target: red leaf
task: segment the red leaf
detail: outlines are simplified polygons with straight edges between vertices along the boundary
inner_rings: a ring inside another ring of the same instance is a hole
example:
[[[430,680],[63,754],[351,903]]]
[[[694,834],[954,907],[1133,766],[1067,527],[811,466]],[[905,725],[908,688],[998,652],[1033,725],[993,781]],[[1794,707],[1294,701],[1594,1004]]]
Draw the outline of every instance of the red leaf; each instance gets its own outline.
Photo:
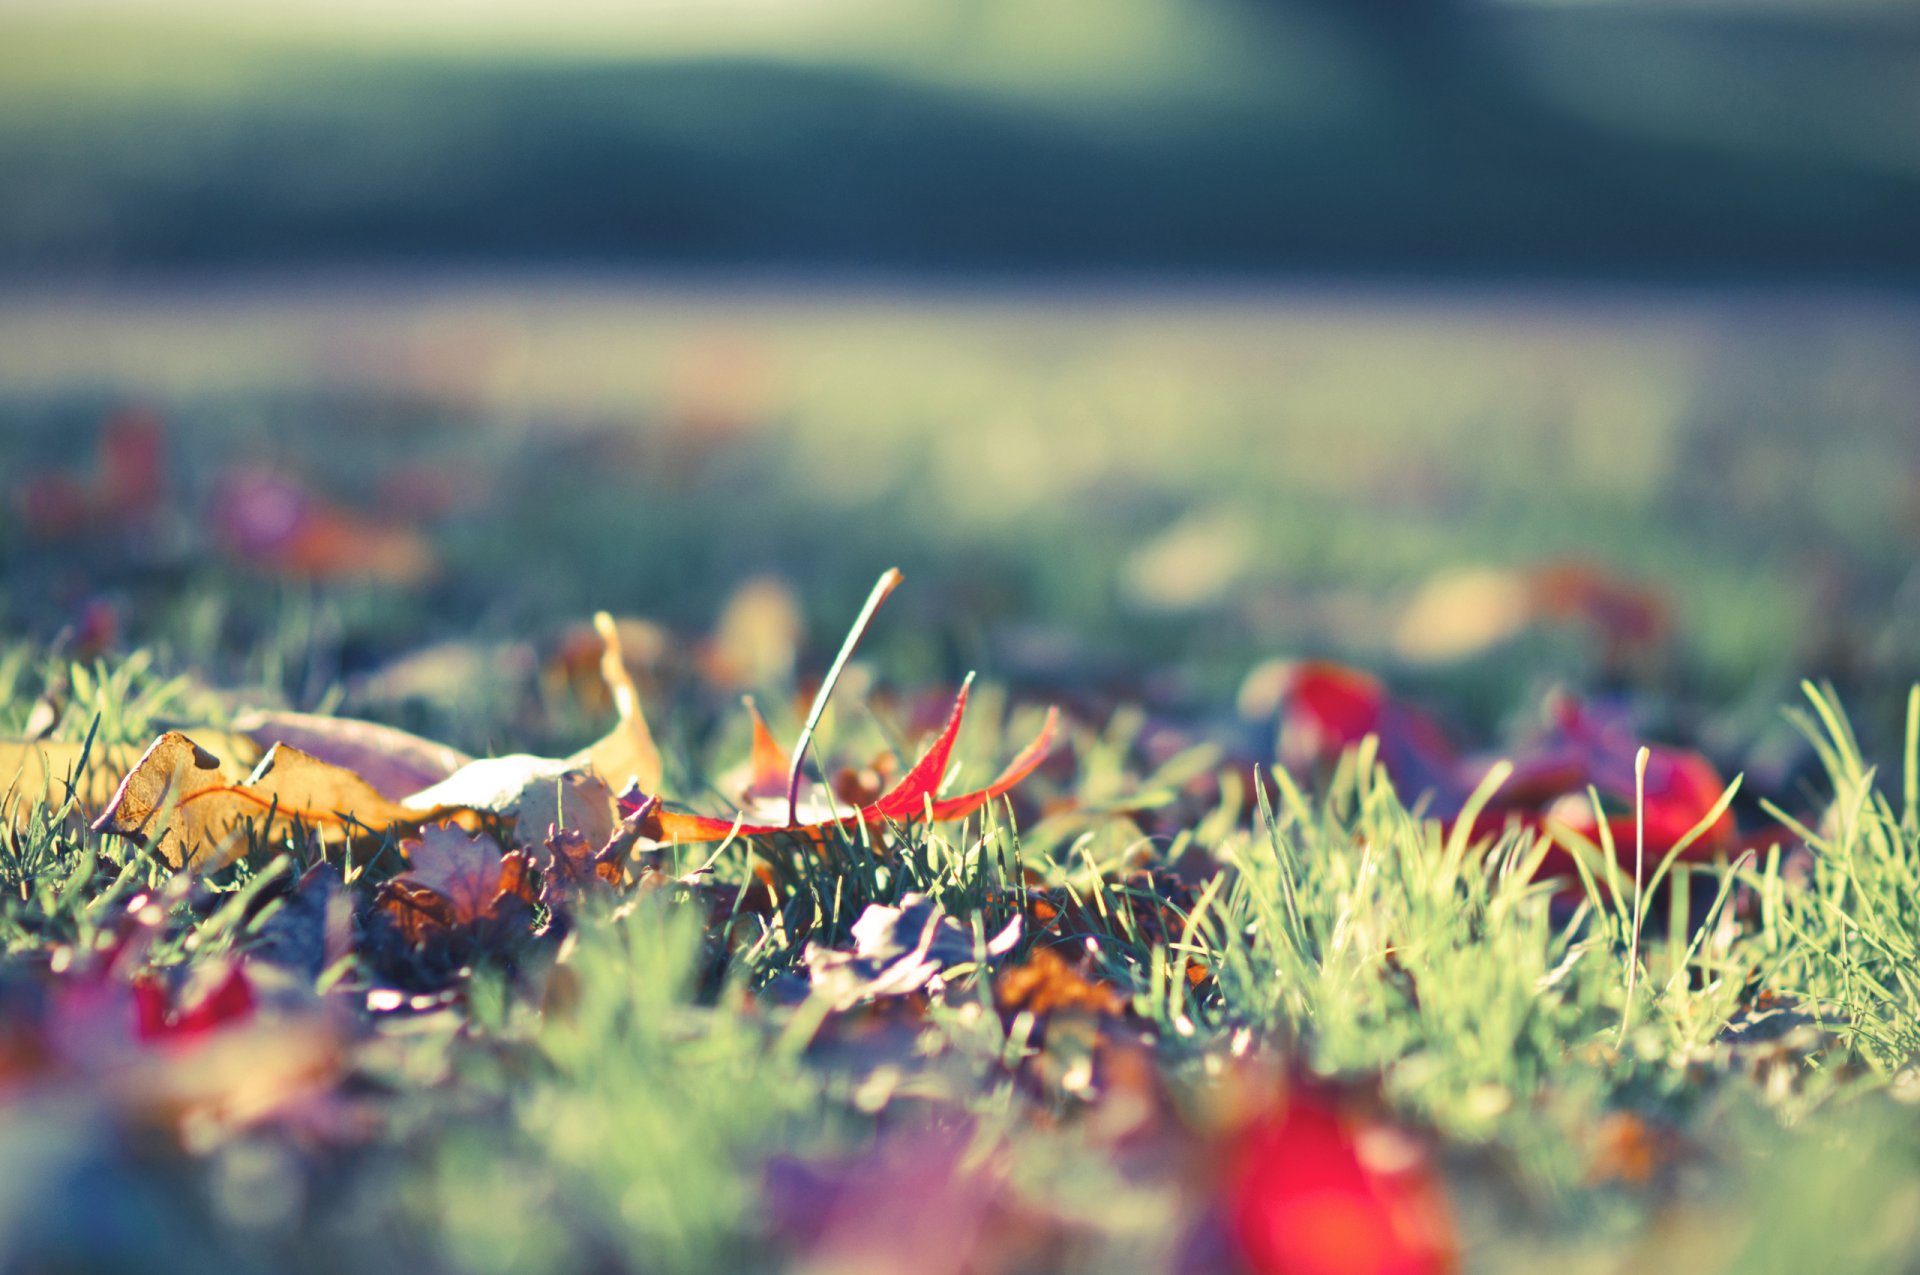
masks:
[[[145,978],[135,983],[132,990],[138,1019],[137,1035],[143,1041],[192,1039],[214,1029],[244,1020],[252,1014],[255,1002],[251,984],[240,966],[230,968],[214,986],[192,1003],[184,1006],[176,1002],[158,979]]]
[[[733,835],[756,837],[787,835],[823,839],[832,831],[849,832],[858,825],[878,826],[890,823],[907,823],[930,816],[936,822],[962,818],[1014,787],[1036,769],[1051,749],[1058,722],[1057,710],[1051,710],[1040,734],[985,788],[944,800],[934,799],[960,728],[967,699],[967,688],[963,685],[944,729],[900,783],[875,801],[855,811],[843,821],[828,820],[786,825],[752,824],[661,809],[645,834],[660,842],[685,843],[721,840]]]
[[[933,743],[897,785],[861,811],[862,821],[873,822],[872,816],[902,821],[923,814],[926,806],[937,794],[961,726],[971,682],[962,685],[946,723]]]
[[[1456,1243],[1446,1202],[1418,1147],[1392,1130],[1351,1125],[1330,1100],[1309,1091],[1295,1091],[1282,1110],[1259,1120],[1241,1133],[1229,1155],[1228,1212],[1233,1236],[1250,1269],[1258,1275],[1438,1275],[1456,1268]]]

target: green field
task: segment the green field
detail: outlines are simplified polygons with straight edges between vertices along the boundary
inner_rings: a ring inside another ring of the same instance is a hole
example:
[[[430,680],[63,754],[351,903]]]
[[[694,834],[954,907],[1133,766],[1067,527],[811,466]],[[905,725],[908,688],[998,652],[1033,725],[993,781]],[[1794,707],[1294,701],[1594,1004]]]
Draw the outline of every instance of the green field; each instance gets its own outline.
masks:
[[[1061,707],[1054,755],[1003,798],[955,823],[910,812],[857,833],[645,849],[615,885],[576,881],[524,813],[486,827],[533,857],[537,887],[415,922],[394,901],[428,862],[398,824],[358,837],[267,815],[233,864],[195,871],[85,822],[101,795],[21,778],[0,823],[0,1266],[18,1270],[1038,1271],[1905,1270],[1920,1258],[1913,1059],[1920,1050],[1920,788],[1908,688],[1920,679],[1919,310],[1899,295],[1801,290],[855,289],[526,275],[18,289],[1,297],[0,738],[89,744],[110,785],[163,729],[220,741],[244,709],[294,709],[398,725],[474,756],[566,756],[609,728],[590,616],[620,615],[675,809],[732,818],[749,691],[786,742],[877,574],[905,571],[835,694],[813,749],[825,770],[908,770],[969,671],[981,680],[938,796],[980,787]],[[1729,782],[1740,835],[1635,889],[1629,846],[1548,882],[1537,821],[1469,835],[1471,816],[1382,772],[1418,733],[1391,726],[1338,765],[1278,769],[1289,717],[1248,675],[1274,657],[1339,659],[1376,673],[1471,752],[1535,759],[1556,689],[1631,723],[1632,740],[1704,757]],[[886,990],[913,938],[875,946],[862,914],[916,893],[940,908],[938,986]],[[1606,580],[1609,593],[1502,622],[1494,602],[1551,577]],[[1319,1189],[1369,1213],[1324,1233],[1280,1206]],[[1325,1111],[1343,1131],[1330,1151],[1285,1113]],[[741,603],[750,579],[799,611]]]

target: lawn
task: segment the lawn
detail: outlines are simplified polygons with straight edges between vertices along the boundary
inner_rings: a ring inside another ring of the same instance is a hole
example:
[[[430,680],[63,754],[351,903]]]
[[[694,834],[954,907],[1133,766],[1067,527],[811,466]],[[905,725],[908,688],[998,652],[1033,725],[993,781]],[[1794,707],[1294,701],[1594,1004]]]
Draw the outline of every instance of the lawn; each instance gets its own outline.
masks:
[[[1918,1261],[1920,761],[1916,313],[1905,300],[1806,291],[822,291],[527,277],[12,294],[1,308],[0,899],[0,1265],[21,1270],[1288,1272],[1909,1269]],[[863,627],[854,618],[883,570],[905,577]]]

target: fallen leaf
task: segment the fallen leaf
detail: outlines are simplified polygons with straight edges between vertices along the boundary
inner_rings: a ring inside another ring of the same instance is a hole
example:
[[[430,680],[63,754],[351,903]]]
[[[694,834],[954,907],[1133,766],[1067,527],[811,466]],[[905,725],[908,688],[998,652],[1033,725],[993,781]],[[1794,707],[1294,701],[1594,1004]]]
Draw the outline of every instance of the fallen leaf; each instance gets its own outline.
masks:
[[[1330,1099],[1305,1086],[1292,1086],[1282,1108],[1256,1119],[1235,1137],[1226,1154],[1226,1205],[1231,1235],[1249,1269],[1259,1275],[1442,1275],[1457,1268],[1458,1244],[1446,1199],[1419,1145],[1400,1131],[1381,1125],[1349,1120]]]
[[[639,695],[625,665],[618,626],[607,612],[598,612],[594,621],[604,643],[600,669],[620,719],[611,734],[570,758],[572,766],[591,766],[615,791],[635,783],[650,791],[658,790],[663,778],[662,760],[641,707]]]
[[[400,848],[409,857],[409,870],[395,879],[433,892],[450,905],[455,922],[468,924],[490,914],[503,894],[531,898],[524,875],[526,856],[504,851],[490,839],[447,824],[424,827],[420,838],[401,841]]]
[[[396,798],[444,780],[473,759],[455,749],[387,725],[353,719],[284,711],[255,710],[242,713],[233,722],[233,731],[248,737],[263,749],[284,743],[322,761],[354,771],[377,791]]]
[[[241,965],[212,965],[199,969],[201,987],[189,989],[190,997],[177,996],[158,975],[136,980],[132,990],[138,1017],[138,1037],[146,1041],[176,1041],[193,1039],[213,1030],[244,1022],[255,1012],[255,997],[252,985]]]
[[[832,819],[776,825],[722,819],[660,809],[647,832],[656,841],[681,844],[720,840],[736,835],[752,837],[797,836],[819,841],[836,832],[846,836],[857,826],[882,827],[888,823],[904,824],[923,819],[942,821],[966,817],[1013,788],[1035,770],[1049,753],[1058,724],[1058,710],[1050,709],[1040,734],[986,787],[952,798],[938,799],[936,795],[960,728],[968,696],[968,687],[963,685],[955,700],[947,722],[933,743],[897,785],[874,801],[853,811],[843,820]]]
[[[1103,980],[1089,979],[1051,947],[1035,947],[1023,964],[1002,970],[995,980],[995,999],[1004,1013],[1028,1012],[1042,1019],[1059,1012],[1079,1012],[1102,1016],[1118,1016],[1125,1011],[1127,1001],[1118,988]]]
[[[401,849],[409,856],[410,870],[385,882],[376,898],[376,907],[392,921],[405,941],[415,947],[459,933],[486,943],[508,932],[522,931],[532,915],[531,857],[523,850],[504,851],[488,837],[470,835],[456,826],[436,825],[423,829],[421,838],[401,842]]]
[[[437,784],[405,797],[402,804],[413,810],[441,811],[464,810],[496,815],[513,823],[517,847],[538,845],[542,830],[551,824],[576,830],[598,845],[612,836],[617,820],[615,794],[595,771],[568,760],[521,755],[474,760]]]
[[[847,1008],[863,1000],[909,995],[926,988],[949,968],[975,960],[972,932],[926,897],[915,893],[904,896],[898,906],[869,904],[851,930],[855,945],[853,951],[839,951],[810,943],[803,954],[814,990],[830,996],[837,1008]],[[1022,920],[1017,914],[985,944],[986,955],[997,956],[1012,950],[1022,935]]]
[[[122,781],[92,828],[149,845],[172,866],[208,869],[225,865],[245,847],[245,828],[256,827],[263,838],[275,838],[301,825],[344,842],[397,827],[412,827],[443,812],[408,807],[386,799],[358,775],[286,745],[275,745],[246,779],[235,782],[225,771],[222,760],[180,732],[169,732],[156,739]]]
[[[624,880],[625,845],[621,847],[619,833],[605,845],[594,843],[576,829],[564,829],[550,824],[543,847],[546,854],[535,861],[543,873],[541,899],[549,902],[578,895],[601,886],[619,886]]]
[[[1323,770],[1370,735],[1377,741],[1380,761],[1404,797],[1428,797],[1430,814],[1450,824],[1496,763],[1488,757],[1463,757],[1428,716],[1395,700],[1376,677],[1338,664],[1314,661],[1256,670],[1243,690],[1242,710],[1278,712],[1278,752],[1281,764],[1300,771]],[[1596,789],[1610,806],[1603,822],[1619,862],[1631,872],[1642,822],[1635,811],[1635,758],[1644,743],[1626,722],[1592,711],[1568,696],[1553,701],[1551,729],[1512,754],[1513,771],[1479,813],[1471,832],[1475,837],[1499,832],[1511,820],[1551,836],[1562,845],[1541,866],[1547,876],[1570,871],[1569,846],[1603,841],[1588,789]],[[1645,788],[1645,869],[1650,870],[1711,813],[1727,787],[1716,767],[1701,753],[1649,744]],[[1738,837],[1733,814],[1726,810],[1683,853],[1688,859],[1705,859],[1729,850]]]

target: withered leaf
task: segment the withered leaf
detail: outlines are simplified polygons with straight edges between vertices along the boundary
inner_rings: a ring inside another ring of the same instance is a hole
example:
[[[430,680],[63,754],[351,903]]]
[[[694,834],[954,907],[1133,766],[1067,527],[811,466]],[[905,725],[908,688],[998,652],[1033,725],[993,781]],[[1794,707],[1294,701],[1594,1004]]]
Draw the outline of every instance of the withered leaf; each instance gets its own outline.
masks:
[[[232,860],[246,844],[245,828],[252,824],[266,838],[280,835],[300,823],[328,839],[344,841],[396,827],[413,827],[437,813],[389,801],[358,775],[286,745],[275,745],[246,779],[234,781],[219,758],[181,732],[169,732],[157,738],[122,781],[93,828],[152,846],[173,867],[216,868]]]
[[[925,988],[944,971],[975,959],[972,932],[925,896],[908,893],[897,906],[870,904],[853,926],[854,951],[838,951],[810,944],[804,954],[813,987],[831,997],[842,1009],[865,999],[907,995]],[[1002,956],[1016,946],[1023,930],[1019,915],[986,942],[986,955]]]
[[[524,921],[535,898],[531,882],[531,858],[522,850],[504,852],[493,840],[447,824],[424,827],[421,837],[400,843],[411,864],[408,871],[385,883],[377,904],[392,918],[407,941],[419,943],[436,934],[498,922],[509,925]]]
[[[524,871],[528,865],[526,855],[502,850],[492,839],[449,825],[433,825],[423,828],[421,838],[402,841],[399,846],[409,857],[410,869],[397,879],[432,891],[450,904],[456,922],[473,922],[491,913],[501,896],[518,894],[530,898]]]
[[[1126,999],[1112,983],[1088,978],[1052,948],[1037,946],[1023,964],[1002,970],[995,982],[996,1000],[1004,1012],[1026,1011],[1041,1019],[1058,1012],[1071,1011],[1113,1017],[1125,1011]]]
[[[257,710],[242,713],[234,720],[233,729],[265,749],[277,744],[288,744],[318,759],[353,771],[379,792],[397,798],[444,780],[473,759],[456,749],[380,723],[297,712]]]
[[[624,860],[633,838],[623,838],[618,831],[605,845],[593,842],[577,830],[550,825],[544,845],[545,855],[537,859],[543,873],[541,896],[548,901],[574,896],[605,886],[619,886],[625,878]]]
[[[572,761],[520,755],[474,760],[441,782],[406,797],[403,802],[411,808],[444,810],[459,809],[491,813],[513,822],[518,846],[539,845],[542,830],[551,824],[578,831],[590,841],[601,845],[612,835],[616,823],[615,796],[595,770],[575,765]]]
[[[609,613],[602,611],[595,615],[595,624],[605,645],[600,669],[619,716],[619,722],[607,736],[568,759],[569,767],[591,767],[615,791],[635,782],[648,791],[657,791],[663,778],[662,758],[640,706],[639,695],[625,665],[618,627]]]

